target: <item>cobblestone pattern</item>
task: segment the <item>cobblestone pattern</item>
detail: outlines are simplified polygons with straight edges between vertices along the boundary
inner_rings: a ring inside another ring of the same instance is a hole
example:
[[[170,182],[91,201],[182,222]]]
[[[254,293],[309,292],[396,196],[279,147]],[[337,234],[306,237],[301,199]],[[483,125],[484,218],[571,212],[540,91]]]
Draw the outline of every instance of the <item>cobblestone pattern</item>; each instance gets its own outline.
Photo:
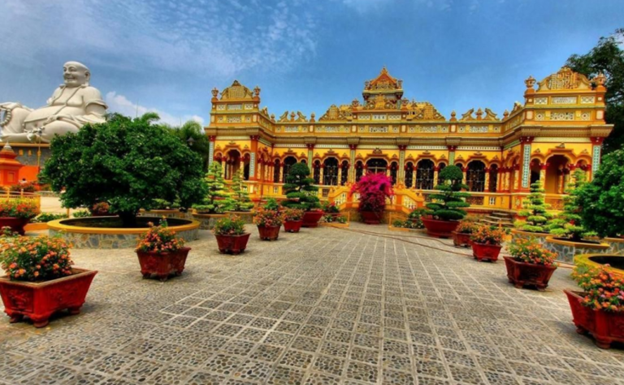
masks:
[[[154,280],[142,280],[133,250],[74,250],[76,266],[99,270],[80,316],[57,316],[48,327],[38,330],[28,323],[9,324],[7,316],[0,320],[0,384],[12,384],[428,384],[624,384],[624,351],[616,349],[605,351],[596,348],[589,337],[576,335],[563,289],[574,287],[568,269],[558,268],[546,292],[516,289],[506,281],[504,263],[476,263],[468,250],[452,248],[449,242],[353,223],[350,230],[328,228],[304,229],[298,234],[281,233],[278,242],[261,242],[253,225],[248,251],[239,256],[218,255],[213,235],[204,231],[192,247],[184,274],[164,283]]]

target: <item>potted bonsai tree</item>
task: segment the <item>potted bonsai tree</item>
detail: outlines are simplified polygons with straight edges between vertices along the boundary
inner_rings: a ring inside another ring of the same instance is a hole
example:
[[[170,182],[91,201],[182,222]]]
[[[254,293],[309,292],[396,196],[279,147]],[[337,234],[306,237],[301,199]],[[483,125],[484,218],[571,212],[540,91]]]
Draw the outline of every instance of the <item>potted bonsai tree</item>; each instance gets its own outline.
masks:
[[[473,254],[474,258],[480,261],[488,260],[492,262],[497,261],[502,245],[501,247],[505,233],[503,230],[497,229],[487,225],[481,225],[472,233],[471,237]]]
[[[52,314],[65,309],[72,315],[79,314],[92,281],[98,271],[76,268],[72,268],[73,262],[70,257],[69,245],[61,238],[51,238],[47,236],[33,237],[21,237],[10,235],[10,231],[0,238],[0,265],[5,271],[7,275],[0,278],[0,290],[6,313],[10,318],[10,323],[19,322],[26,316],[32,321],[35,327],[40,328],[47,325]]]
[[[572,311],[573,321],[579,334],[591,334],[594,338],[597,346],[604,349],[609,348],[612,342],[624,342],[624,336],[621,325],[624,321],[624,277],[612,271],[607,267],[596,268],[583,265],[576,267],[572,276],[584,292],[565,290]]]
[[[24,226],[33,218],[39,214],[39,209],[35,199],[21,198],[17,199],[9,198],[7,199],[0,199],[0,227],[10,227],[11,231],[19,233],[20,235],[24,235]]]
[[[465,199],[471,196],[469,193],[460,190],[469,188],[462,183],[463,173],[459,167],[455,166],[446,166],[439,174],[440,183],[435,187],[438,192],[430,195],[432,202],[426,205],[430,218],[423,218],[423,223],[426,229],[428,235],[441,238],[449,238],[456,229],[459,224],[459,220],[463,219],[468,214],[462,209],[471,206]]]
[[[283,191],[287,198],[281,203],[284,207],[301,209],[305,211],[302,227],[317,227],[320,219],[323,215],[323,211],[319,210],[320,204],[317,195],[318,187],[313,185],[314,179],[310,177],[310,168],[304,163],[300,162],[293,165],[286,177],[286,182],[283,187]]]
[[[304,211],[300,209],[290,208],[286,208],[283,210],[284,224],[284,228],[286,232],[297,233],[300,231],[301,226],[303,222]]]
[[[359,193],[359,201],[358,210],[365,224],[377,224],[381,223],[382,216],[386,205],[386,198],[392,197],[394,194],[392,187],[392,181],[389,177],[382,173],[369,173],[361,178],[357,183],[352,186],[350,193]]]
[[[279,235],[279,230],[283,223],[283,216],[277,203],[274,199],[269,199],[266,204],[255,213],[254,220],[258,228],[260,239],[265,240],[277,240]]]
[[[573,242],[587,242],[585,238],[597,236],[596,232],[586,230],[581,215],[581,208],[579,202],[579,197],[580,191],[585,182],[585,173],[580,170],[576,170],[573,174],[574,182],[569,185],[568,195],[563,198],[564,203],[563,210],[556,218],[552,219],[547,227],[550,233],[558,238],[567,240]]]
[[[417,229],[421,229],[425,227],[422,221],[423,218],[426,214],[427,210],[424,208],[415,208],[409,213],[407,218],[407,222],[410,222],[409,228]]]
[[[340,216],[340,211],[338,207],[336,206],[335,202],[331,202],[331,203],[326,201],[325,203],[324,201],[321,207],[326,217],[328,215],[334,218]]]
[[[136,251],[139,261],[143,278],[148,278],[154,275],[162,281],[166,281],[170,275],[178,276],[182,274],[188,254],[191,249],[188,247],[184,247],[184,239],[176,239],[175,232],[167,228],[167,222],[164,218],[157,227],[151,224],[150,228],[138,245]]]
[[[229,203],[228,207],[227,207],[229,211],[240,212],[247,212],[251,210],[254,206],[249,197],[248,192],[244,189],[244,185],[241,170],[237,170],[234,174],[232,178],[232,182],[230,186]]]
[[[251,233],[245,232],[245,223],[241,218],[235,215],[227,215],[229,216],[217,220],[215,225],[213,231],[217,240],[219,251],[225,254],[231,254],[235,255],[244,252]]]
[[[547,233],[548,231],[546,225],[549,220],[554,216],[546,211],[551,207],[545,203],[544,198],[545,191],[542,187],[540,181],[530,184],[531,191],[523,203],[523,208],[518,215],[527,219],[515,221],[513,226],[522,231],[534,233]]]
[[[472,245],[471,236],[476,230],[478,227],[478,225],[474,219],[470,217],[467,217],[460,221],[458,226],[455,231],[452,232],[453,236],[453,242],[456,247],[469,247]]]
[[[508,248],[511,257],[504,256],[509,282],[513,283],[517,288],[521,288],[525,286],[535,286],[539,290],[545,290],[552,275],[557,268],[555,261],[557,254],[546,249],[533,238],[526,239],[519,238],[512,241]]]
[[[207,187],[207,192],[201,204],[196,204],[192,206],[196,213],[201,214],[221,214],[230,209],[231,202],[230,198],[230,194],[226,192],[225,186],[225,182],[223,178],[223,170],[221,164],[217,162],[212,162],[204,180]]]

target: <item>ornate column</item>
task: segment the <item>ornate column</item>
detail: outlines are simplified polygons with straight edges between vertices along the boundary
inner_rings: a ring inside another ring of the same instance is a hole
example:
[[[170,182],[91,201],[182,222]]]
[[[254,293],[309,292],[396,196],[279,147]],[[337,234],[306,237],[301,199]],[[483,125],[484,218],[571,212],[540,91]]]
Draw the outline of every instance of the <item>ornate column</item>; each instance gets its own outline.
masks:
[[[417,173],[417,169],[416,165],[413,169],[412,174],[413,172],[412,179],[412,188],[416,189],[416,185],[417,181],[416,182]],[[434,176],[437,176],[438,170],[434,171]],[[434,179],[437,181],[437,178]],[[434,183],[435,185],[435,182]]]
[[[462,181],[463,184],[467,184],[467,167],[463,167],[462,165],[461,170],[463,174]]]
[[[489,168],[485,168],[484,172],[485,172],[484,188],[484,192],[489,192],[490,190],[489,186],[490,182],[490,170]]]
[[[533,141],[534,137],[521,137],[520,139],[521,147],[520,151],[521,159],[520,166],[521,164],[521,184],[519,190],[525,192],[530,191],[530,169],[531,151],[531,145]]]
[[[216,140],[216,136],[212,135],[213,136],[209,136],[208,163],[209,166],[212,161],[213,161],[215,145]]]
[[[391,166],[389,164],[386,168],[386,176],[389,177],[390,177]]]
[[[355,160],[356,154],[357,144],[349,144],[350,152],[349,168],[347,181],[353,183],[355,182],[355,165],[356,161]]]
[[[284,183],[284,163],[280,163],[279,168],[280,166],[279,173],[279,181],[280,183]]]
[[[591,137],[592,145],[592,153],[591,172],[587,179],[589,181],[591,180],[598,169],[600,165],[601,161],[601,157],[602,145],[605,138],[603,137]]]
[[[322,164],[320,165],[319,178],[319,183],[320,185],[324,185],[324,164]]]
[[[447,145],[448,153],[449,165],[454,165],[455,159],[455,152],[457,148],[457,146],[453,145],[449,145],[448,147]]]
[[[513,190],[515,191],[519,191],[520,187],[520,166],[518,165],[517,164],[514,168],[514,183]]]
[[[540,182],[543,188],[545,186],[546,180],[546,172],[548,167],[548,163],[544,164],[540,164]]]
[[[407,145],[398,145],[399,151],[399,164],[397,172],[397,183],[401,183],[401,184],[405,185],[405,151],[407,147]]]
[[[259,135],[252,135],[250,136],[251,144],[250,160],[249,173],[249,180],[257,180],[256,175],[256,161],[257,151],[258,147]]]
[[[341,186],[342,174],[342,168],[343,167],[338,167],[337,174],[337,179],[336,184],[337,186]],[[338,165],[340,166],[340,164]]]
[[[311,143],[307,143],[309,144],[306,144],[308,151],[308,166],[310,169],[313,174],[312,168],[313,166],[313,152],[315,145],[316,144]]]
[[[569,174],[568,183],[573,184],[577,183],[576,182],[576,178],[574,177],[574,173],[577,167],[576,165],[572,164],[570,165],[569,166]],[[568,186],[566,183],[566,190]],[[565,193],[565,190],[564,191]]]

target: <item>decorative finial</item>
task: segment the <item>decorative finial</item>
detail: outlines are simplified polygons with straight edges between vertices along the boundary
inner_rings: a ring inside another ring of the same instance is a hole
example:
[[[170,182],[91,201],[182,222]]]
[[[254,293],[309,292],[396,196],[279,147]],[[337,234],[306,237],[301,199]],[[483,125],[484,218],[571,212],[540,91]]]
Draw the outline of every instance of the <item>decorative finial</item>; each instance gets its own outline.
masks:
[[[507,110],[505,110],[503,114],[504,119],[505,118],[509,116],[509,111]]]
[[[528,76],[530,77],[525,80],[525,84],[527,88],[528,89],[533,89],[534,86],[536,81],[532,76]]]
[[[261,89],[257,86],[254,89],[254,97],[259,97]]]
[[[217,98],[219,91],[216,87],[214,88],[213,88],[211,92],[212,92],[213,98]]]
[[[600,86],[604,86],[604,85],[606,81],[606,76],[601,72],[593,79],[599,87]]]
[[[482,118],[483,112],[481,108],[479,108],[476,113],[477,119],[478,120],[482,120]]]

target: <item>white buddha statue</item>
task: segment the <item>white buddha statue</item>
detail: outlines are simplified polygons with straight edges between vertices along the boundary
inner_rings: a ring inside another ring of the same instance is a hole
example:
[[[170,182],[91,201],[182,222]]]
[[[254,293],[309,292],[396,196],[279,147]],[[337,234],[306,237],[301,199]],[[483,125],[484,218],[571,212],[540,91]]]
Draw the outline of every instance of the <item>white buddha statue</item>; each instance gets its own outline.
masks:
[[[63,135],[69,132],[76,133],[84,125],[90,123],[105,123],[106,105],[99,90],[89,85],[90,73],[86,66],[78,62],[66,62],[63,67],[64,77],[64,84],[58,87],[47,101],[47,105],[38,109],[33,110],[18,103],[0,103],[2,141],[14,143],[35,142],[49,143],[55,135]]]

